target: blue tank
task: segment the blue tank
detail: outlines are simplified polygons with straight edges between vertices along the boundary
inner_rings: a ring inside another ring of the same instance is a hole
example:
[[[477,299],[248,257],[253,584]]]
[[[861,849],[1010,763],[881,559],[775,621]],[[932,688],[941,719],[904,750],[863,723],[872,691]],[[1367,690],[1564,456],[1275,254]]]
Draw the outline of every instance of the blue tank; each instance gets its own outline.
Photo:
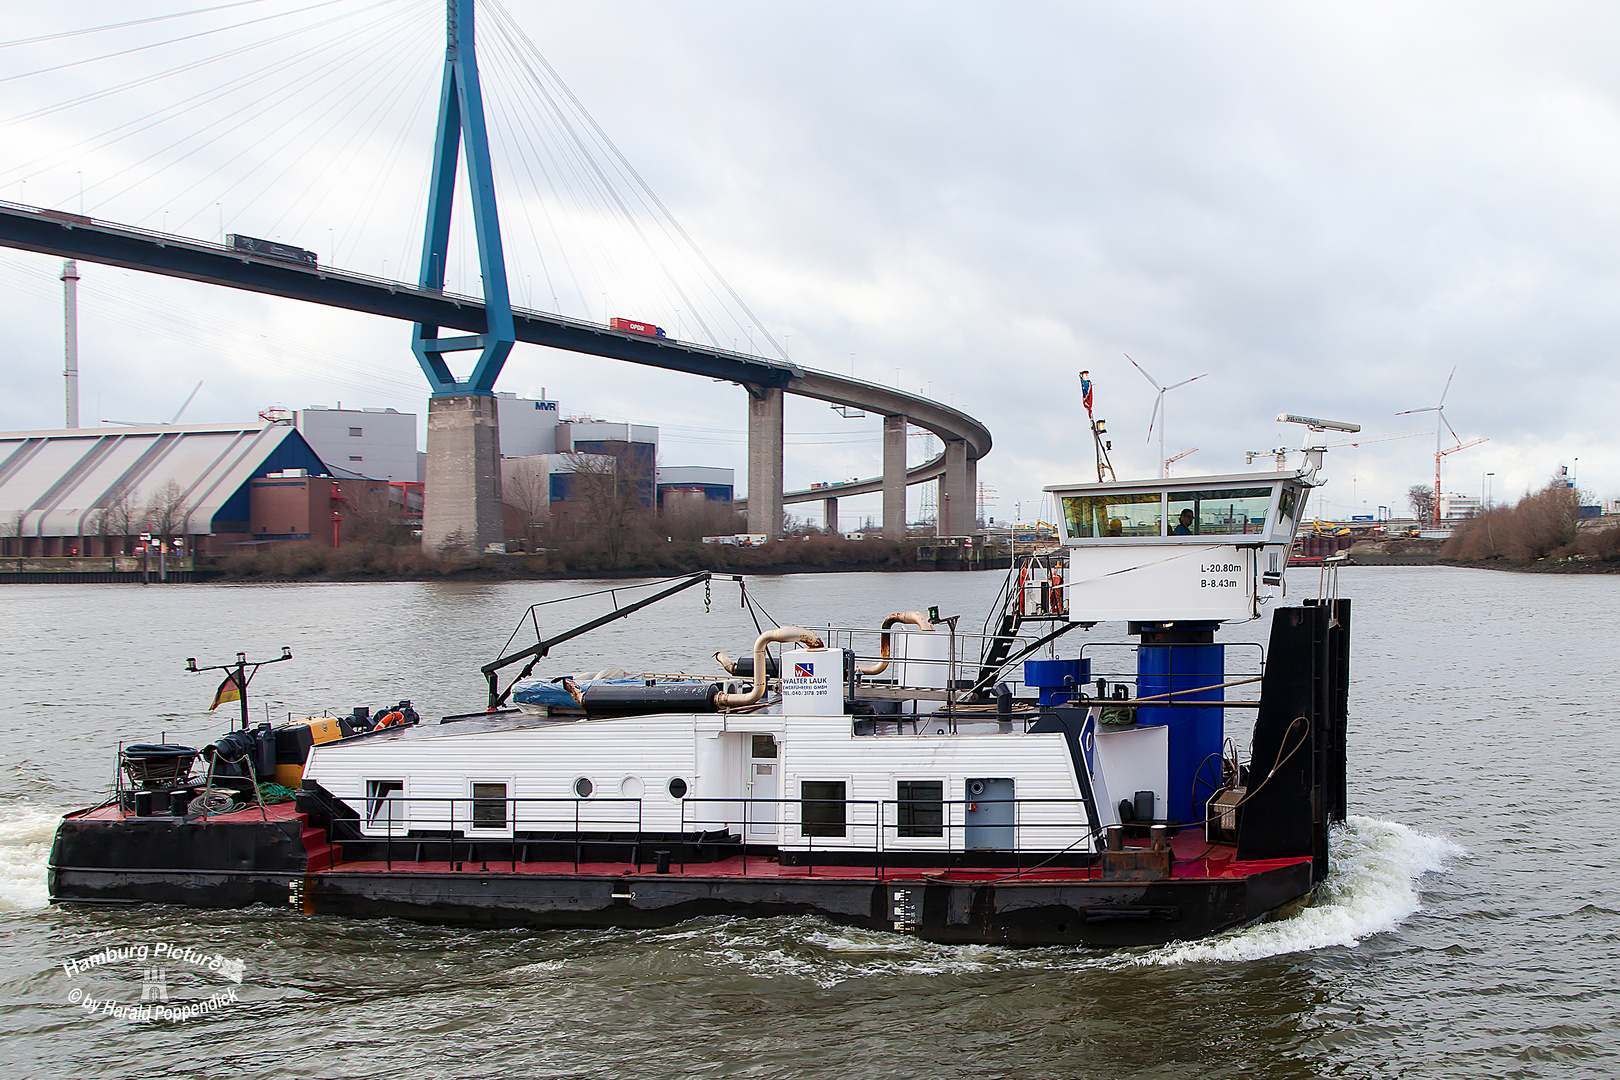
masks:
[[[1168,806],[1156,810],[1156,816],[1190,825],[1203,820],[1202,808],[1194,805],[1194,779],[1202,767],[1204,779],[1198,793],[1200,800],[1212,793],[1211,778],[1218,782],[1224,731],[1224,710],[1219,708],[1173,708],[1141,706],[1137,711],[1137,724],[1168,727]],[[1194,690],[1198,692],[1176,695],[1175,701],[1224,700],[1224,689],[1196,690],[1224,683],[1224,646],[1211,643],[1181,644],[1149,644],[1145,640],[1138,650],[1137,697],[1149,698],[1175,691]]]
[[[1051,707],[1068,703],[1081,693],[1083,686],[1090,680],[1090,659],[1072,659],[1068,660],[1031,660],[1024,663],[1024,683],[1038,690],[1038,704],[1043,707]]]

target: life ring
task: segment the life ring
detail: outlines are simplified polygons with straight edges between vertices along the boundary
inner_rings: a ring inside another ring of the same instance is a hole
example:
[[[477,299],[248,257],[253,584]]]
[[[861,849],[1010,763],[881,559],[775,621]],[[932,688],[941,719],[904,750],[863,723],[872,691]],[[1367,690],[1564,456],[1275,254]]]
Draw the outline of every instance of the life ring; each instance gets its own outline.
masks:
[[[1066,614],[1062,593],[1062,572],[1054,565],[1049,572],[1051,605],[1053,614]]]
[[[401,725],[404,721],[404,717],[402,712],[395,710],[382,715],[377,721],[374,730],[394,725]]]

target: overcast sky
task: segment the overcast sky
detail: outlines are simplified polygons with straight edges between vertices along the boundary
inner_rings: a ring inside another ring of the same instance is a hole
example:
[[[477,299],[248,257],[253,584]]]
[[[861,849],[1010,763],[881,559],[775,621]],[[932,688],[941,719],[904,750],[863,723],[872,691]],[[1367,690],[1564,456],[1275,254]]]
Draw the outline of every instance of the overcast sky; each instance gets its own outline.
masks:
[[[1244,453],[1299,440],[1273,420],[1283,410],[1361,423],[1369,436],[1426,430],[1429,435],[1330,451],[1319,514],[1404,512],[1407,487],[1433,481],[1433,414],[1394,415],[1434,403],[1455,366],[1445,413],[1463,440],[1491,440],[1447,458],[1445,490],[1512,498],[1567,464],[1593,501],[1620,498],[1620,455],[1613,450],[1620,172],[1620,9],[1598,4],[1191,4],[507,3],[507,11],[793,361],[929,393],[984,420],[996,441],[978,476],[995,493],[988,514],[1033,518],[1045,484],[1093,478],[1076,373],[1091,370],[1121,478],[1157,471],[1147,427],[1155,393],[1124,354],[1167,383],[1209,374],[1169,395],[1168,454],[1195,448],[1176,472],[1244,471]],[[413,278],[443,47],[442,4],[268,0],[206,15],[0,48],[0,107],[11,164],[0,170],[0,199],[78,211],[106,218],[208,239],[233,230],[298,242],[340,267]],[[425,413],[425,389],[404,324],[84,264],[81,291],[82,418],[166,421],[202,379],[185,421],[245,421],[270,404],[373,406]],[[480,15],[500,185],[514,299],[581,317],[637,316],[698,336],[669,290],[636,287],[656,258],[581,207],[547,206],[546,115],[524,103],[521,66],[495,51],[492,21]],[[745,395],[735,386],[518,345],[499,388],[560,399],[564,412],[661,425],[667,463],[744,467]],[[62,424],[60,259],[0,251],[0,343],[11,363],[0,429]],[[790,403],[788,486],[879,472],[878,419],[845,419],[818,402]],[[210,6],[209,1],[88,2],[13,11],[6,42]],[[475,256],[460,255],[451,285],[477,292]],[[298,85],[272,94],[277,75],[243,77],[282,60]],[[169,39],[291,11],[295,14],[166,46]],[[879,511],[874,498],[845,501],[844,525]]]

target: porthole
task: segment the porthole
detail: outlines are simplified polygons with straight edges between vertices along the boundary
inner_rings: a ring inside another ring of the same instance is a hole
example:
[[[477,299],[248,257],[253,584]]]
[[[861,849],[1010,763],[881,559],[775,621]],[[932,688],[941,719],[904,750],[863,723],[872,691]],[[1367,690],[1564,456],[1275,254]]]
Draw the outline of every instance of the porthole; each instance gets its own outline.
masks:
[[[640,799],[643,795],[645,789],[642,781],[639,777],[629,776],[621,780],[619,793],[622,798]]]
[[[582,776],[574,782],[573,789],[576,795],[580,798],[588,798],[594,793],[594,786],[591,780]]]
[[[683,778],[677,777],[670,780],[668,786],[668,790],[670,795],[677,800],[684,799],[688,791],[688,784]]]

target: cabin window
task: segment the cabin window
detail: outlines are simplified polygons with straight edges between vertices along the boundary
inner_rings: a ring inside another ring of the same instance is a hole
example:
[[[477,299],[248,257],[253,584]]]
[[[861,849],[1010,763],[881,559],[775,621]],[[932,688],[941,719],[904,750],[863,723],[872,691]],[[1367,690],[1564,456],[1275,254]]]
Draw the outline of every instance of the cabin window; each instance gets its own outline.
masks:
[[[896,781],[897,835],[901,837],[941,837],[943,833],[943,781]]]
[[[1286,521],[1290,527],[1286,530],[1281,528],[1277,531],[1291,533],[1297,507],[1297,498],[1294,488],[1284,487],[1279,500],[1279,524]]]
[[[801,829],[804,836],[836,836],[841,837],[846,835],[846,784],[842,781],[802,781],[801,786]]]
[[[594,783],[588,778],[580,777],[574,782],[573,789],[577,798],[588,798],[594,793]]]
[[[471,787],[472,801],[472,829],[505,829],[508,823],[507,785],[503,783],[473,783]]]
[[[391,830],[397,825],[402,826],[404,822],[403,803],[403,782],[398,780],[367,780],[366,785],[366,819],[368,827]]]
[[[1257,534],[1263,532],[1266,516],[1270,505],[1272,490],[1269,486],[1256,488],[1239,488],[1196,491],[1173,491],[1168,494],[1168,515],[1171,535],[1216,535]]]
[[[679,800],[686,798],[688,790],[688,784],[683,778],[677,777],[671,779],[668,784],[668,791],[672,798]]]
[[[774,759],[778,756],[777,743],[773,736],[768,734],[756,734],[751,737],[751,756],[756,759]]]
[[[1075,538],[1138,537],[1162,535],[1162,500],[1159,492],[1145,493],[1066,496],[1061,499],[1069,536]]]

